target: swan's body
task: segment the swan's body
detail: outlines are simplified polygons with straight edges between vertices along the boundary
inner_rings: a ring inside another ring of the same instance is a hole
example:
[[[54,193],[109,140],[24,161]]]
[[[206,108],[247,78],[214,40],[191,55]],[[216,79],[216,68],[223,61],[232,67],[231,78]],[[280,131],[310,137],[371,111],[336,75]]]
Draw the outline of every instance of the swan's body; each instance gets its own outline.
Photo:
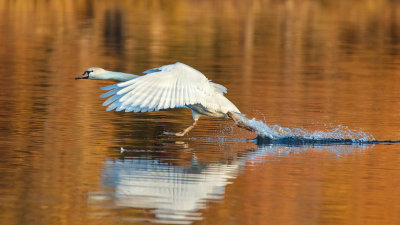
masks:
[[[174,64],[168,65],[145,71],[146,75],[142,76],[116,72],[107,71],[100,68],[90,68],[83,74],[75,79],[115,80],[122,82],[110,86],[102,87],[103,90],[108,90],[101,97],[109,97],[103,104],[104,106],[109,105],[107,111],[112,110],[130,112],[150,112],[156,110],[182,107],[189,108],[192,112],[194,123],[183,131],[174,135],[183,136],[195,126],[198,119],[204,115],[220,118],[232,118],[236,123],[240,123],[242,117],[238,108],[223,95],[228,90],[223,86],[209,81],[202,73],[187,65],[179,62]]]

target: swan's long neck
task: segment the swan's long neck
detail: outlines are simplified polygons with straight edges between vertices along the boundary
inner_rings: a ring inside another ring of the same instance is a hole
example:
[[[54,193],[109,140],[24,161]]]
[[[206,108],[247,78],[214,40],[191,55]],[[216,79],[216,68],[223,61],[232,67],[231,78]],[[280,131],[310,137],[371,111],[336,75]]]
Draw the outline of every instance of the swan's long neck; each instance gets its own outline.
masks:
[[[94,78],[100,80],[114,80],[122,82],[126,81],[139,77],[138,75],[129,74],[120,72],[115,72],[109,71],[106,73],[100,75],[102,76],[98,75]]]

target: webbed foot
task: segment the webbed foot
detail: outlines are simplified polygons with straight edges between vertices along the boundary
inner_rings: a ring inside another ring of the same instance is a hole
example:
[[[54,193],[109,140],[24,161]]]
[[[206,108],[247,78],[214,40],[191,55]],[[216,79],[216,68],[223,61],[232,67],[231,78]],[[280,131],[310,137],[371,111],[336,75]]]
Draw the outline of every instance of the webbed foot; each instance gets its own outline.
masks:
[[[185,135],[186,133],[182,131],[183,132],[176,132],[178,133],[170,132],[164,132],[162,133],[166,135],[179,136],[180,137]]]

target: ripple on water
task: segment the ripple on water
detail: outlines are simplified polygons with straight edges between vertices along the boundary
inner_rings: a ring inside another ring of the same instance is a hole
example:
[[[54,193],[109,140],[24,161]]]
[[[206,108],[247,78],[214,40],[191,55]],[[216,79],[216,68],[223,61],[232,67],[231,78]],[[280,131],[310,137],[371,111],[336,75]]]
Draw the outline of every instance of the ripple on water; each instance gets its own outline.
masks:
[[[374,136],[363,131],[359,130],[353,130],[347,127],[342,125],[338,125],[337,127],[321,131],[319,130],[313,131],[309,131],[303,128],[292,128],[292,129],[275,125],[270,126],[263,122],[259,121],[254,118],[250,120],[246,118],[243,118],[243,122],[247,125],[252,128],[257,132],[258,136],[257,138],[260,143],[260,141],[269,142],[280,142],[287,143],[291,142],[296,143],[300,142],[305,143],[305,142],[312,143],[364,143],[376,141],[375,140]]]

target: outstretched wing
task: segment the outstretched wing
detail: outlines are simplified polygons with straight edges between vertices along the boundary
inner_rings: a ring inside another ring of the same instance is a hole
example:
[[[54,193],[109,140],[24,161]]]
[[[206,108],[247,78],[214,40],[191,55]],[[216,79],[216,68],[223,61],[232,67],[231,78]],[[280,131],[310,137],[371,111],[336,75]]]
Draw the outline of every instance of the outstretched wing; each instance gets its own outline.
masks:
[[[147,70],[142,73],[147,74],[164,71],[167,70],[171,70],[171,67],[174,65],[176,66],[174,68],[186,66],[189,67],[189,66],[186,65],[181,63],[174,63],[176,64],[171,65],[167,65],[160,67]],[[212,82],[209,83],[214,87],[216,91],[222,94],[227,93],[227,88],[222,85]],[[190,67],[192,70],[193,68]],[[202,75],[204,76],[203,73]],[[198,70],[197,72],[199,72]]]
[[[221,94],[227,91],[223,86],[211,82],[200,72],[187,65],[179,63],[165,66],[147,71],[148,74],[129,81],[124,82],[101,88],[110,91],[100,96],[103,97],[110,97],[102,105],[108,105],[107,111],[111,110],[131,112],[144,112],[172,108],[182,107],[193,104],[201,104],[206,107],[223,112],[232,111],[239,111],[231,102]]]

